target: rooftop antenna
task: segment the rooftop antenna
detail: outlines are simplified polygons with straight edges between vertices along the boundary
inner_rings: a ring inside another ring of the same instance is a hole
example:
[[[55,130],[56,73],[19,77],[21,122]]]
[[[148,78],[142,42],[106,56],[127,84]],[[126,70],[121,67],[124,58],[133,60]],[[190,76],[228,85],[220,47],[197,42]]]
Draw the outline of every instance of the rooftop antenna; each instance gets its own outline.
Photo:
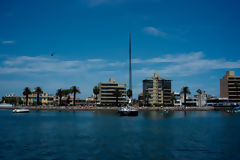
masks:
[[[129,89],[132,90],[132,74],[131,61],[131,32],[129,32]]]

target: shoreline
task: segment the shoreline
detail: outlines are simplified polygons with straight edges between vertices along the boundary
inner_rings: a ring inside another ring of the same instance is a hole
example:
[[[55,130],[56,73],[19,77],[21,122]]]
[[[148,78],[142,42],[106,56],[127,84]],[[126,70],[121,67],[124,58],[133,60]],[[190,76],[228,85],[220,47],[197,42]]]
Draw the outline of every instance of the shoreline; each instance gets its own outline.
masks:
[[[106,111],[115,111],[119,110],[119,107],[102,107],[84,106],[86,107],[80,106],[66,106],[68,107],[62,106],[51,107],[41,106],[16,106],[12,107],[0,107],[0,110],[10,110],[24,108],[31,110],[44,111],[101,111],[99,110]],[[139,111],[162,111],[166,110],[171,111],[224,111],[234,108],[232,107],[139,107]]]

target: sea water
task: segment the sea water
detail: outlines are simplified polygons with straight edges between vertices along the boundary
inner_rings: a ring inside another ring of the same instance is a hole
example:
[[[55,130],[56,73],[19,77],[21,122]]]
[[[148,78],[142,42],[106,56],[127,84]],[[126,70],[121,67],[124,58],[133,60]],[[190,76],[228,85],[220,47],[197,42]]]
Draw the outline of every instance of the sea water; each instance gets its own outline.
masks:
[[[240,159],[239,149],[240,147],[240,113],[229,113],[217,111],[177,112],[162,113],[155,111],[150,111],[140,112],[138,117],[120,117],[116,111],[84,111],[70,112],[48,111],[32,111],[29,113],[13,113],[9,110],[0,110],[0,160],[29,159],[29,160],[68,159],[74,160],[87,159],[150,159],[175,160],[218,159]]]

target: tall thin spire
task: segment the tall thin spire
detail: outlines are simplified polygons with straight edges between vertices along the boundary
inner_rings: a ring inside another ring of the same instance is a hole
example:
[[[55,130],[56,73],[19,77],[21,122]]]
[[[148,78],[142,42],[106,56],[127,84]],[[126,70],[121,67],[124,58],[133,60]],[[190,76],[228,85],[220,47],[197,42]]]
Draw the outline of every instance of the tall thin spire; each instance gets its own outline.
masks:
[[[133,90],[132,89],[132,74],[131,61],[131,32],[129,32],[129,89]]]

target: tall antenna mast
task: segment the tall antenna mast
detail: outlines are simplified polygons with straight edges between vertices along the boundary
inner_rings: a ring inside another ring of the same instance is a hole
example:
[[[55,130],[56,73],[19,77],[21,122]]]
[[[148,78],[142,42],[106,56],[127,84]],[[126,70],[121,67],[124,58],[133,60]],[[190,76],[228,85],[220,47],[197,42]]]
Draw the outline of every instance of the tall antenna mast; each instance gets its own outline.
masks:
[[[132,74],[131,61],[131,32],[129,32],[129,89],[133,90],[132,89]]]

